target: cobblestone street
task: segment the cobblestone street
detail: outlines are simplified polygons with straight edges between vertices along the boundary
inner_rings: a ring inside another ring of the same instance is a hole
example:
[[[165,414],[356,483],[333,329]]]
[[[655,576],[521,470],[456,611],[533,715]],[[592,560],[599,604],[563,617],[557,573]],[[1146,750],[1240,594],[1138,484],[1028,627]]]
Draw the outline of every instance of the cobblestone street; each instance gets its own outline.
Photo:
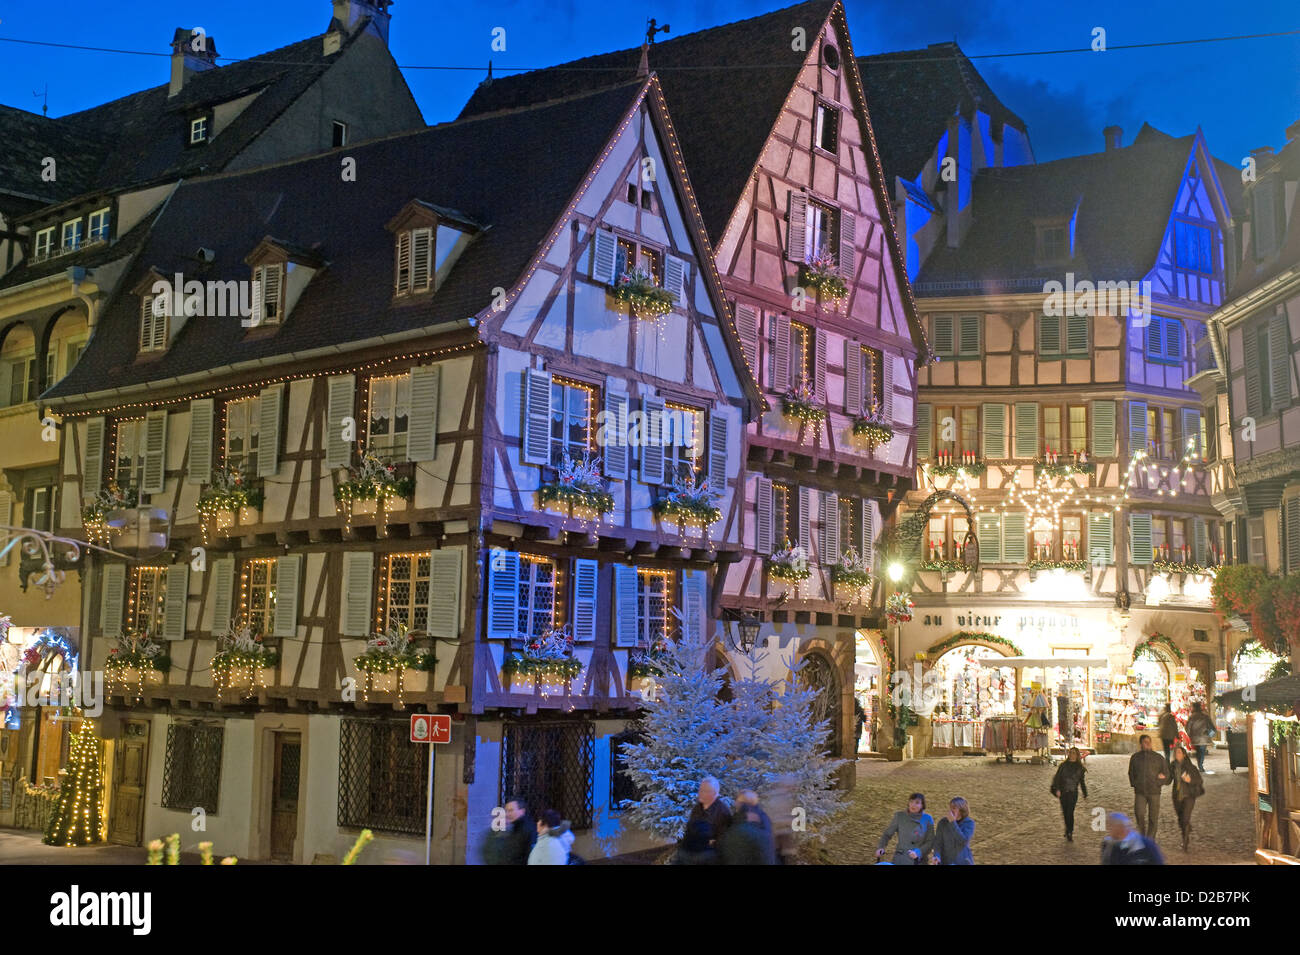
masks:
[[[1079,800],[1073,844],[1065,842],[1059,805],[1048,790],[1055,767],[1043,765],[993,763],[989,757],[956,757],[894,762],[861,759],[857,765],[858,776],[848,819],[830,840],[828,860],[838,864],[874,863],[875,844],[894,811],[904,808],[908,794],[918,790],[927,796],[927,811],[937,819],[946,812],[948,799],[961,795],[968,800],[977,827],[971,846],[976,864],[1098,864],[1103,833],[1091,829],[1094,810],[1133,812],[1134,799],[1127,781],[1128,755],[1095,755],[1087,758],[1089,798]],[[1253,827],[1246,770],[1229,773],[1226,749],[1207,755],[1206,792],[1194,808],[1191,850],[1183,853],[1171,798],[1167,789],[1162,800],[1157,841],[1170,864],[1249,864],[1253,862]]]

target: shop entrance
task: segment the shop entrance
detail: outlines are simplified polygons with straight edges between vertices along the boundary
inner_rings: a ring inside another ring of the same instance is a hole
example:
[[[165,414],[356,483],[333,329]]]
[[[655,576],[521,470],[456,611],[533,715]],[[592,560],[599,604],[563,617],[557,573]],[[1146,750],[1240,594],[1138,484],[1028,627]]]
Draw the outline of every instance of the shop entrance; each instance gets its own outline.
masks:
[[[880,711],[882,690],[887,681],[876,636],[864,631],[858,631],[855,635],[854,695],[856,703],[853,730],[857,734],[857,707],[862,709],[862,728],[857,747],[859,753],[875,752],[879,748],[877,744],[880,728]]]
[[[931,744],[932,748],[976,749],[982,746],[983,722],[991,718],[1016,716],[1016,675],[1014,667],[998,665],[996,661],[1003,659],[1003,654],[983,645],[963,645],[949,650],[936,660],[933,669],[937,675],[936,700],[930,715],[933,736]]]
[[[1171,673],[1168,665],[1156,652],[1146,648],[1141,648],[1131,667],[1130,691],[1133,698],[1133,731],[1139,735],[1153,731],[1158,725],[1159,718],[1166,705],[1171,703]]]

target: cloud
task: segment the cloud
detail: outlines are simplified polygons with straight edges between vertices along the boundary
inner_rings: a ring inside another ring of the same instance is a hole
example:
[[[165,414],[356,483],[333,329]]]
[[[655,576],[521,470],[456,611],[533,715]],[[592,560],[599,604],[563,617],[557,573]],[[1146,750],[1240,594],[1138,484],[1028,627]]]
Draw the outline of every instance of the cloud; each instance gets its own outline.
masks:
[[[1069,87],[1056,86],[1048,80],[1028,78],[1007,72],[993,65],[985,64],[976,66],[1002,102],[1024,120],[1028,127],[1036,159],[1041,162],[1063,157],[1100,151],[1104,146],[1101,130],[1111,124],[1125,127],[1124,144],[1131,143],[1141,125],[1142,118],[1129,97],[1119,95],[1097,100],[1082,83]]]

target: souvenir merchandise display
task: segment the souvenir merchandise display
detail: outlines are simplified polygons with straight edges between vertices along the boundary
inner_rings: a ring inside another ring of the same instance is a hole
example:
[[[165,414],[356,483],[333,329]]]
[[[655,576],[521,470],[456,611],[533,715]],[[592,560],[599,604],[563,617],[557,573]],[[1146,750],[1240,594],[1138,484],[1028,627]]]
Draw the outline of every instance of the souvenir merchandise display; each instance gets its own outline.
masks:
[[[939,700],[931,714],[933,748],[977,748],[981,747],[983,720],[993,716],[1015,716],[1015,673],[1011,667],[990,668],[979,665],[981,659],[1001,656],[995,650],[980,646],[960,646],[945,653],[936,661],[935,670],[939,676]]]
[[[1134,699],[1136,706],[1136,714],[1135,726],[1138,731],[1147,731],[1157,726],[1165,705],[1171,702],[1170,695],[1169,675],[1165,664],[1157,660],[1139,659],[1133,663],[1131,669],[1134,679],[1130,681],[1134,686]]]
[[[1133,735],[1136,730],[1138,709],[1131,684],[1127,682],[1113,682],[1111,690],[1111,714],[1110,725],[1112,734]]]
[[[1112,728],[1112,712],[1111,681],[1106,676],[1092,679],[1093,720],[1094,742],[1096,746],[1104,746],[1110,743]]]
[[[1045,749],[1048,744],[1048,737],[1052,722],[1047,696],[1038,683],[1028,688],[1022,688],[1022,703],[1029,712],[1025,722],[1028,733],[1028,747],[1034,749]]]

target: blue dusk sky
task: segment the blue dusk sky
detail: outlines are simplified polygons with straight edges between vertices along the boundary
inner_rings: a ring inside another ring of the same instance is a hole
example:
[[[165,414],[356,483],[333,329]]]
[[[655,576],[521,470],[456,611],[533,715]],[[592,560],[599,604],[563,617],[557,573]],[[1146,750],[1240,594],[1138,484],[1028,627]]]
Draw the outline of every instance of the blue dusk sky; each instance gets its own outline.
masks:
[[[1103,126],[1123,126],[1126,145],[1145,121],[1176,136],[1202,127],[1215,154],[1235,165],[1255,147],[1283,145],[1285,127],[1300,119],[1300,35],[1128,50],[989,58],[987,54],[1088,48],[1095,27],[1105,28],[1108,46],[1300,30],[1300,3],[1290,0],[1226,3],[1221,0],[1111,0],[1045,3],[1014,0],[916,0],[905,5],[875,0],[845,0],[853,43],[858,55],[913,48],[956,39],[1004,102],[1026,119],[1039,161],[1101,150]],[[39,112],[47,86],[50,115],[59,116],[167,81],[169,65],[164,57],[81,51],[3,42],[11,38],[167,54],[173,28],[202,26],[225,57],[248,57],[323,31],[330,17],[330,0],[226,0],[218,2],[55,0],[49,3],[0,5],[0,103]],[[647,16],[670,23],[675,36],[787,6],[774,0],[658,0],[640,5],[596,0],[512,0],[470,4],[407,0],[394,4],[391,47],[429,123],[453,120],[492,60],[497,74],[640,44]],[[492,32],[498,26],[506,30],[506,51],[491,52]],[[430,66],[474,67],[468,70],[415,69]]]

